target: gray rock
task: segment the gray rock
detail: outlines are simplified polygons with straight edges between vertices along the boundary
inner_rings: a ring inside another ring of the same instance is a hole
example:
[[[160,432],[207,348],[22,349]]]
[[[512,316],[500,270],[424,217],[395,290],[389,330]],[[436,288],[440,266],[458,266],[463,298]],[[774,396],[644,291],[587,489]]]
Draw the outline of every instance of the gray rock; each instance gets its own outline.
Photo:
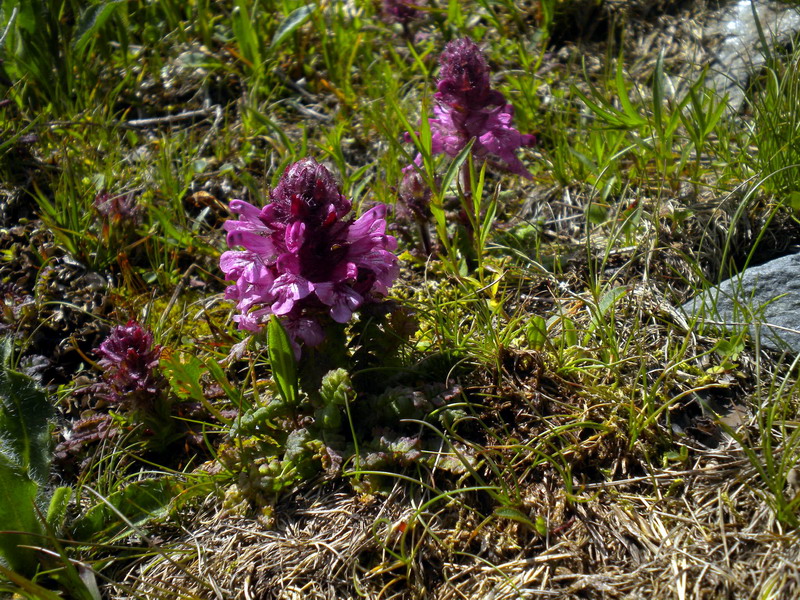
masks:
[[[800,353],[800,254],[792,254],[746,270],[716,287],[710,288],[685,304],[682,309],[689,316],[698,316],[700,321],[715,326],[740,330],[743,324],[748,324],[750,335],[754,337],[759,335],[762,346],[776,350],[790,350],[795,353]]]
[[[750,0],[736,0],[721,9],[708,20],[705,29],[705,37],[721,39],[710,73],[707,84],[721,95],[729,94],[729,112],[738,112],[744,101],[744,91],[751,76],[757,73],[765,63],[762,45]],[[800,14],[796,6],[775,0],[753,0],[765,38],[772,44],[787,44],[800,29]]]

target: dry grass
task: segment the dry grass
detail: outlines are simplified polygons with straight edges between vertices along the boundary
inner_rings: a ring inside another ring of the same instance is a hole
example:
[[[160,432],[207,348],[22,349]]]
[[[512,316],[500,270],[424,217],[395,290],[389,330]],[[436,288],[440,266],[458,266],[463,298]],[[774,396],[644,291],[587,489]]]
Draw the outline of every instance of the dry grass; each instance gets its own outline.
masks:
[[[774,520],[760,493],[754,472],[733,441],[715,450],[692,450],[695,457],[691,470],[655,469],[647,475],[588,485],[583,490],[590,501],[568,504],[565,521],[543,538],[501,521],[481,531],[465,529],[466,521],[455,516],[455,506],[441,512],[430,524],[430,532],[421,536],[418,555],[406,564],[397,562],[388,552],[400,534],[398,530],[412,512],[408,500],[398,492],[385,499],[362,499],[347,491],[318,490],[310,497],[294,496],[277,506],[274,525],[224,514],[210,505],[184,524],[184,533],[171,542],[177,566],[157,557],[134,567],[125,583],[132,586],[137,596],[115,593],[112,598],[163,597],[166,590],[198,598],[265,598],[308,599],[369,598],[502,599],[548,597],[569,598],[794,598],[800,591],[800,542],[797,532],[785,529]],[[530,487],[528,493],[547,505],[536,506],[538,513],[564,512],[564,492],[544,481]],[[208,589],[189,578],[186,571],[214,587]],[[449,543],[434,544],[430,533]],[[442,524],[455,520],[457,527],[449,529]]]

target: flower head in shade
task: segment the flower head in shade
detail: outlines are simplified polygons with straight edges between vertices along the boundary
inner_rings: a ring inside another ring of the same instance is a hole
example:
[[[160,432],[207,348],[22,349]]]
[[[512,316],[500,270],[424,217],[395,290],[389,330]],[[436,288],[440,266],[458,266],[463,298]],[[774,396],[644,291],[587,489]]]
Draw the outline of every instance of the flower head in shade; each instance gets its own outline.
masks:
[[[430,206],[432,191],[417,168],[405,169],[398,191],[398,200],[394,226],[398,232],[408,238],[413,236],[404,224],[413,219],[418,228],[422,250],[429,256],[432,252],[432,247],[429,228],[429,223],[432,216]]]
[[[100,357],[98,363],[102,368],[107,391],[106,396],[108,400],[135,410],[147,410],[152,408],[165,385],[165,380],[158,370],[158,366],[162,347],[153,344],[153,335],[144,329],[133,319],[126,324],[113,328],[109,336],[100,345],[96,352]]]
[[[226,291],[226,297],[235,301],[239,314],[234,317],[241,329],[257,331],[272,314],[281,317],[285,328],[295,342],[318,345],[324,337],[322,324],[327,317],[344,324],[362,304],[387,293],[399,270],[396,256],[392,252],[396,246],[395,238],[386,234],[385,206],[379,205],[367,211],[357,220],[347,217],[352,205],[340,192],[331,173],[310,157],[289,166],[270,195],[270,202],[261,209],[241,200],[231,201],[230,210],[240,218],[225,222],[228,246],[242,246],[244,250],[229,250],[221,255],[220,266],[227,279],[234,282]]]
[[[139,210],[133,193],[128,193],[113,195],[104,190],[97,194],[94,200],[94,205],[97,211],[104,217],[112,221],[121,221],[136,220],[138,217]]]
[[[444,153],[454,158],[473,138],[472,154],[478,158],[501,161],[507,169],[514,173],[530,178],[530,174],[515,154],[519,147],[534,145],[535,136],[522,134],[512,126],[513,106],[507,103],[503,94],[491,88],[489,69],[485,57],[477,45],[468,38],[449,42],[440,56],[440,77],[434,97],[437,103],[434,109],[434,118],[429,118],[432,136],[432,153],[437,154]],[[418,167],[421,163],[421,155],[414,160]],[[405,170],[413,170],[415,165],[409,165]]]
[[[396,23],[407,24],[420,16],[420,11],[415,7],[423,2],[420,0],[382,0],[382,8],[381,12],[383,17],[387,22]]]
[[[407,209],[416,220],[421,221],[428,221],[431,215],[430,204],[432,195],[432,191],[425,181],[420,173],[415,169],[410,169],[405,171],[398,189],[398,196],[404,209]]]

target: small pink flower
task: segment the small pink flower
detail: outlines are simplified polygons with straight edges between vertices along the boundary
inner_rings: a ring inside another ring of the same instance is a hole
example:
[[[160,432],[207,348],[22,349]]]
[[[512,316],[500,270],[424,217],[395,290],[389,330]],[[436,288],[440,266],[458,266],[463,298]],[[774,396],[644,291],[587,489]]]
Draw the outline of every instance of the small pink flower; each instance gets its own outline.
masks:
[[[153,344],[153,334],[143,329],[135,320],[130,320],[127,324],[113,328],[110,334],[100,345],[96,352],[100,357],[97,364],[102,368],[107,391],[106,398],[112,402],[130,407],[135,410],[151,410],[165,385],[165,380],[158,370],[162,347]]]
[[[131,221],[135,222],[138,220],[140,211],[133,193],[127,193],[112,195],[104,190],[97,194],[94,200],[94,205],[97,211],[104,217],[114,222],[125,221]]]
[[[396,23],[407,24],[420,16],[420,12],[416,7],[422,4],[424,0],[382,0],[382,15],[385,20],[390,23]]]
[[[473,138],[472,154],[476,157],[489,160],[498,159],[509,171],[527,178],[532,178],[515,153],[518,148],[535,144],[535,136],[522,134],[511,125],[513,118],[513,106],[507,103],[502,93],[491,89],[489,71],[485,58],[477,45],[468,38],[449,42],[440,56],[441,69],[435,97],[437,104],[433,109],[434,117],[429,119],[432,134],[431,149],[433,154],[445,154],[455,158]],[[421,155],[417,155],[414,162],[417,166],[421,165]],[[415,168],[413,164],[403,170],[407,172]]]

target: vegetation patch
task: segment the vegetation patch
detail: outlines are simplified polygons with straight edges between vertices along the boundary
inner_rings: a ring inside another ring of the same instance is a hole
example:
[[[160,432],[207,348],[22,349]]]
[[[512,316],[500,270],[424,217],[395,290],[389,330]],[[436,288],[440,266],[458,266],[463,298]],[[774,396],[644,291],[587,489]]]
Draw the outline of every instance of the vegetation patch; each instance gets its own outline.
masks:
[[[702,33],[720,13],[701,3],[637,0],[252,2],[10,0],[0,13],[0,594],[27,598],[506,598],[794,598],[798,593],[800,498],[797,358],[763,348],[744,323],[724,328],[683,312],[685,302],[734,274],[794,251],[798,233],[797,52],[760,36],[765,65],[752,74],[741,109],[707,85],[715,41]]]

